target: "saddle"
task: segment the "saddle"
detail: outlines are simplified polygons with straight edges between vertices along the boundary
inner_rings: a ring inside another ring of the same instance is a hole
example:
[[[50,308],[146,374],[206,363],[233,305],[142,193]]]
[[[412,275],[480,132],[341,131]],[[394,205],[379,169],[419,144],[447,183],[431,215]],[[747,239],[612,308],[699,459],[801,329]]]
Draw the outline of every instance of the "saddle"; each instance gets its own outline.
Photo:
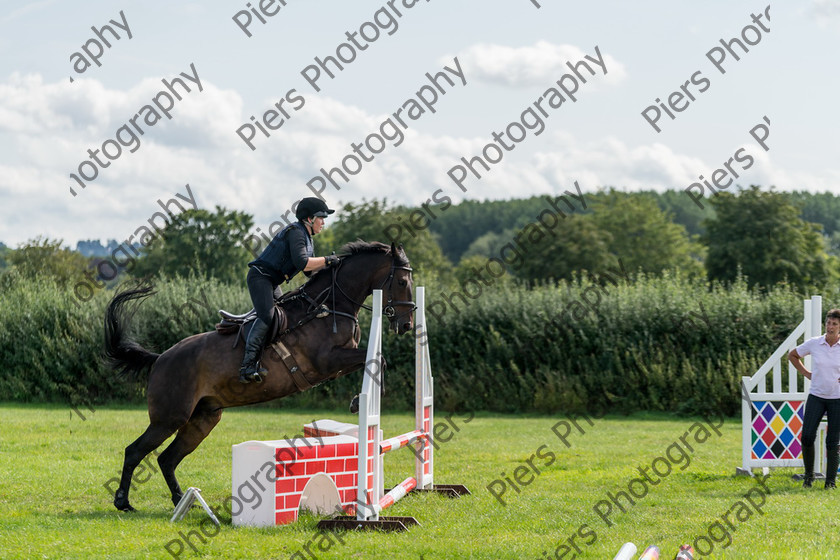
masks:
[[[218,310],[222,320],[214,326],[218,334],[225,335],[238,334],[233,346],[235,349],[240,339],[245,342],[257,316],[255,310],[252,309],[244,314],[237,315],[223,310]],[[266,338],[266,343],[274,341],[277,337],[279,333],[285,331],[288,325],[287,317],[282,307],[275,305],[273,316]]]
[[[275,303],[273,317],[264,344],[264,348],[271,347],[289,370],[293,380],[299,391],[303,391],[313,387],[303,374],[290,348],[280,340],[279,333],[287,331],[288,319],[283,308]],[[222,320],[216,324],[216,331],[222,335],[237,334],[233,345],[235,349],[241,339],[244,344],[257,316],[253,309],[241,315],[233,314],[224,310],[218,310]]]

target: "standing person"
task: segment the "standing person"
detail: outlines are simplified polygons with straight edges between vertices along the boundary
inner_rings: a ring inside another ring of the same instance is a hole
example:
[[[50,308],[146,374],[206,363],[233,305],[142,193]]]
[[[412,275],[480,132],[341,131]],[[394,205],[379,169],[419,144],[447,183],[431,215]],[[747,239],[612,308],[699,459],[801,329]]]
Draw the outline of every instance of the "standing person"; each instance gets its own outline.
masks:
[[[819,424],[825,414],[828,419],[826,437],[826,468],[825,489],[832,489],[836,487],[836,478],[840,457],[838,446],[840,442],[840,342],[840,309],[831,309],[826,316],[824,335],[812,338],[790,351],[788,357],[791,364],[811,382],[809,394],[806,401],[803,426],[801,434],[802,455],[805,469],[803,488],[811,488],[814,478],[815,442]],[[812,356],[812,372],[807,370],[800,359],[808,355]]]
[[[285,281],[287,282],[299,272],[309,273],[338,263],[338,257],[331,255],[324,257],[313,257],[314,252],[312,236],[317,234],[323,229],[325,217],[334,212],[320,198],[308,197],[300,201],[295,212],[298,221],[291,224],[275,235],[273,239],[258,257],[248,265],[247,284],[257,317],[246,341],[245,352],[239,374],[240,383],[261,382],[267,370],[261,367],[258,362],[272,318],[275,298],[283,294],[278,285]]]

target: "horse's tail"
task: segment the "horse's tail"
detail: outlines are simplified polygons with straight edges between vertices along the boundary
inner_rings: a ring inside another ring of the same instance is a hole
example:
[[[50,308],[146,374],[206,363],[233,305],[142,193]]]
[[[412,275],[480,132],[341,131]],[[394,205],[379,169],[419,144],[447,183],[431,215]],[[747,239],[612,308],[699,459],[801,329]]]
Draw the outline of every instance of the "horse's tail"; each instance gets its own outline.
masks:
[[[148,351],[130,338],[126,331],[126,326],[134,310],[124,308],[125,304],[135,300],[141,301],[154,293],[152,286],[143,286],[117,293],[109,304],[105,314],[104,329],[105,333],[104,348],[104,355],[107,363],[121,374],[129,374],[136,379],[142,374],[146,374],[158,358],[159,354]]]

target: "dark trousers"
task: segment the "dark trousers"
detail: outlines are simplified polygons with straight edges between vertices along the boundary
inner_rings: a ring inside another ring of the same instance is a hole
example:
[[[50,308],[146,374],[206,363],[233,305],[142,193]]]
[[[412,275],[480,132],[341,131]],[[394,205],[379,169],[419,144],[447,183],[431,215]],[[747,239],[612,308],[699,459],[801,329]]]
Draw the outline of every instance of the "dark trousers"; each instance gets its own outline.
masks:
[[[274,300],[283,294],[280,286],[275,286],[271,278],[263,274],[254,267],[250,267],[246,280],[250,295],[258,318],[267,325],[270,325],[273,317]]]
[[[806,473],[813,472],[814,452],[815,441],[819,425],[824,415],[828,418],[826,437],[827,471],[826,475],[827,479],[832,481],[836,478],[838,450],[838,445],[840,441],[840,399],[826,399],[813,395],[809,395],[806,401],[801,439]]]

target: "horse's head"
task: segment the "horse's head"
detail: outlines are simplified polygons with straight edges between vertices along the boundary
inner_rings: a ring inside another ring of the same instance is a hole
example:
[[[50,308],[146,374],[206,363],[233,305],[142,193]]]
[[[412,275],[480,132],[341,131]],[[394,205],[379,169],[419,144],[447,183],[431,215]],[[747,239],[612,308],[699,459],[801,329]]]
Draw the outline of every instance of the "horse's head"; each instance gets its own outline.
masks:
[[[402,334],[413,329],[413,312],[416,307],[413,301],[412,269],[402,246],[397,247],[393,242],[390,246],[376,242],[369,243],[361,241],[346,244],[339,252],[344,254],[341,266],[342,271],[346,270],[344,278],[356,280],[361,283],[358,287],[363,289],[362,299],[377,289],[383,290],[383,314],[389,319],[391,331]]]
[[[412,269],[402,246],[397,247],[392,241],[390,249],[392,259],[389,276],[383,284],[383,296],[388,299],[384,303],[383,314],[390,319],[390,329],[400,335],[413,329],[413,312],[416,308],[413,298],[413,292]]]

